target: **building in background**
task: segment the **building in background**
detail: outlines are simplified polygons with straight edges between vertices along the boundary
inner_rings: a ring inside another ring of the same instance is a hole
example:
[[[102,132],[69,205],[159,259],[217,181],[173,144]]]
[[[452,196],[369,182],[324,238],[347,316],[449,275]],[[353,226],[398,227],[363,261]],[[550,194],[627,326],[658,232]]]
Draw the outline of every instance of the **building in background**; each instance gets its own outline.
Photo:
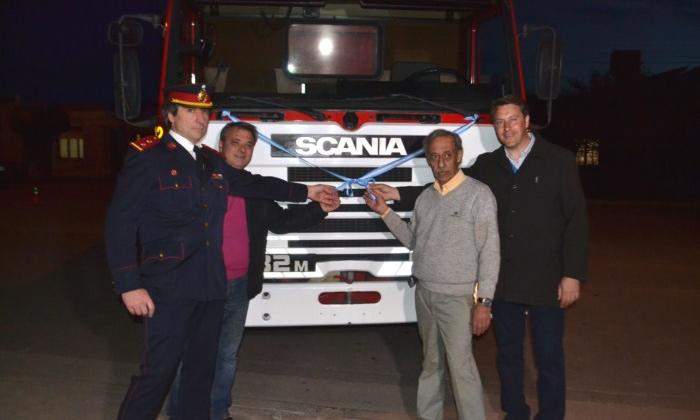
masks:
[[[100,106],[68,106],[23,104],[16,98],[2,98],[0,102],[0,176],[4,185],[28,180],[75,179],[105,179],[114,177],[121,165],[128,141],[138,135],[114,117],[112,112]]]

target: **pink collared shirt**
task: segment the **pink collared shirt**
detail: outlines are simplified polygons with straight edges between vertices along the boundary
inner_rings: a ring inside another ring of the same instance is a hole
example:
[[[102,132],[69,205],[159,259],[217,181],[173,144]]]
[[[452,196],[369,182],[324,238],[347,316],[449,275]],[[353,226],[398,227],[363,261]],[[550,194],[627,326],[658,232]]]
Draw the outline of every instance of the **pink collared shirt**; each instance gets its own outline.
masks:
[[[222,249],[226,271],[227,279],[231,280],[241,277],[247,273],[249,265],[249,239],[247,225],[247,218],[244,198],[235,196],[229,196],[227,211],[224,217],[223,230],[223,238]]]

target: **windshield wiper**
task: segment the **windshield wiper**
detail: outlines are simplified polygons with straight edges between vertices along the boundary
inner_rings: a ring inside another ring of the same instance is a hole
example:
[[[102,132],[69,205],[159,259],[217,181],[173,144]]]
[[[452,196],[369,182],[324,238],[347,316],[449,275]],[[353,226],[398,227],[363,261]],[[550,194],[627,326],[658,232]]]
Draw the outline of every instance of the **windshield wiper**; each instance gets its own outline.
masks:
[[[415,96],[401,93],[389,94],[388,97],[393,98],[401,98],[408,99],[427,104],[442,109],[451,111],[460,114],[465,117],[473,114],[472,112],[468,112],[462,109],[450,106],[442,103],[436,102]]]
[[[242,100],[254,102],[261,104],[271,106],[280,109],[285,109],[294,111],[302,113],[309,116],[317,121],[324,121],[328,118],[321,112],[317,110],[309,108],[301,108],[290,106],[272,101],[252,97],[244,96],[230,96],[227,98],[233,101]]]

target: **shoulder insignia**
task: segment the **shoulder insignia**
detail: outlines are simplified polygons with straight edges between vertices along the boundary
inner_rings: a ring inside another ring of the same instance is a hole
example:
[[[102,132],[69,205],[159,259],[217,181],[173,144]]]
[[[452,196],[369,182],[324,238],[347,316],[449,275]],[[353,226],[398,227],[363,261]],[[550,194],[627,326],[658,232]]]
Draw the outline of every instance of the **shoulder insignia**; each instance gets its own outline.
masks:
[[[161,141],[155,136],[147,136],[131,142],[128,144],[134,149],[140,152],[147,150],[159,143]]]
[[[222,156],[222,154],[217,150],[208,146],[205,144],[203,144],[202,147],[204,149],[209,153],[215,154],[219,156]]]

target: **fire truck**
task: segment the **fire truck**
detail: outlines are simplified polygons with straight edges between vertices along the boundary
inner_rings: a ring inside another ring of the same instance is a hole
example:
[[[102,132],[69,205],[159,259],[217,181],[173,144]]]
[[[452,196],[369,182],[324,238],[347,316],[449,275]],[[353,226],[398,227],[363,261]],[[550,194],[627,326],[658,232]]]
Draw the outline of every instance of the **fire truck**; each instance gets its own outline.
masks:
[[[213,86],[215,107],[204,143],[217,149],[220,129],[232,119],[254,123],[261,135],[248,168],[251,172],[307,184],[327,183],[339,187],[342,206],[316,226],[301,232],[268,236],[264,291],[250,303],[247,326],[288,326],[415,322],[414,295],[410,283],[412,253],[400,244],[361,198],[367,182],[381,182],[396,186],[423,185],[434,180],[425,159],[419,155],[423,136],[439,128],[458,132],[463,139],[465,167],[471,165],[479,154],[499,147],[488,113],[492,99],[508,94],[525,97],[524,73],[520,55],[521,40],[529,33],[538,32],[536,91],[548,104],[557,95],[561,58],[554,31],[544,26],[518,31],[513,0],[443,0],[421,1],[395,0],[319,1],[168,0],[163,15],[124,15],[110,26],[109,36],[115,47],[115,113],[132,124],[156,124],[155,120],[136,121],[141,111],[139,41],[150,25],[163,37],[158,107],[163,105],[165,86],[187,83]],[[399,213],[407,221],[411,213]]]

